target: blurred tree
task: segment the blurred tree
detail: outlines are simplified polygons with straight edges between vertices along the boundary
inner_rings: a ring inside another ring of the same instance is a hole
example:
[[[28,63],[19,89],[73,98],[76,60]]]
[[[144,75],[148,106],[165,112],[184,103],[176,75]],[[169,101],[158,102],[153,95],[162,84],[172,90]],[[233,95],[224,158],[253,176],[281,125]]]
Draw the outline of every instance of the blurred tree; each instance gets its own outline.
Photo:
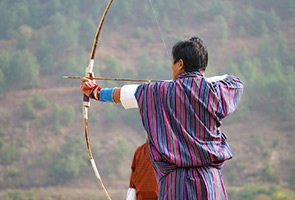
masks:
[[[79,43],[84,46],[87,50],[88,51],[90,51],[92,47],[93,39],[96,33],[96,25],[91,18],[85,18],[82,23],[79,24]]]
[[[87,154],[81,146],[85,145],[84,144],[84,138],[81,136],[74,136],[68,139],[68,141],[62,145],[60,153],[56,159],[51,163],[51,167],[53,176],[61,183],[68,181],[75,177],[77,177],[87,164]]]
[[[47,74],[49,75],[54,73],[55,71],[56,73],[57,65],[55,62],[55,60],[51,52],[50,52],[44,56],[41,60],[40,62],[41,68],[41,73],[43,74]]]
[[[245,62],[250,60],[249,51],[248,53],[248,48],[245,46],[244,46],[239,49],[238,50],[236,54],[235,61],[237,63],[240,65],[241,65]]]
[[[143,78],[151,77],[151,74],[153,74],[155,70],[152,66],[153,66],[153,63],[151,58],[147,55],[143,56],[139,59],[139,60],[137,64],[138,68],[137,66],[138,77]]]
[[[67,74],[81,75],[84,74],[84,70],[86,65],[86,57],[82,54],[75,56],[71,56],[66,59],[65,61],[61,61],[59,64],[58,69],[58,74],[63,75],[66,73]],[[99,73],[95,73],[96,77]]]
[[[41,62],[44,57],[48,54],[51,53],[51,47],[48,36],[46,35],[48,34],[42,34],[40,37],[40,39],[37,44],[36,51],[36,55],[38,59],[39,62]]]
[[[47,99],[43,96],[38,93],[35,93],[32,100],[32,104],[38,109],[43,109],[47,107],[49,103]]]
[[[41,72],[42,73],[47,74],[51,74],[55,72],[56,70],[56,66],[52,52],[52,47],[49,40],[48,36],[46,34],[42,34],[36,48],[36,55],[40,64]]]
[[[8,4],[12,1],[7,0],[4,0],[0,1],[0,19],[3,19],[1,20],[0,21],[0,28],[1,26],[0,33],[0,38],[3,39],[7,39],[8,35],[9,36],[7,33],[15,28],[16,26],[17,19],[18,17],[15,10],[13,9],[12,8],[10,4]],[[6,20],[3,20],[4,19]]]
[[[6,200],[35,200],[37,199],[36,194],[36,193],[33,189],[28,192],[17,189],[12,189],[14,190],[9,190],[7,193],[8,199]]]
[[[14,141],[13,141],[9,143],[5,143],[2,147],[0,153],[1,157],[1,161],[5,164],[10,164],[14,161],[18,160],[20,156],[21,153],[18,142]]]
[[[266,23],[266,26],[272,31],[277,31],[281,22],[281,19],[280,18],[274,9],[272,8],[268,14],[265,14],[264,18]]]
[[[26,25],[22,25],[19,27],[20,33],[21,33],[25,36],[28,41],[32,38],[35,33],[34,31],[30,26]]]
[[[106,64],[106,68],[102,70],[101,71],[102,76],[107,77],[121,77],[123,73],[123,66],[120,61],[120,60],[115,57],[111,55],[107,55],[104,60],[104,61]]]
[[[120,42],[119,46],[121,46],[119,47],[125,50],[128,50],[130,47],[126,39],[124,39]]]
[[[30,24],[27,22],[29,22],[31,18],[30,9],[29,11],[29,6],[30,6],[27,0],[26,1],[22,1],[18,2],[19,1],[14,1],[12,6],[11,8],[15,11],[17,16],[17,20],[15,26],[15,28],[17,28],[23,24]]]
[[[2,147],[4,144],[4,142],[1,138],[0,141],[0,151]],[[6,135],[4,134],[6,133],[3,134],[4,131],[1,129],[0,132],[0,136]]]
[[[57,13],[53,16],[52,16],[50,20],[52,25],[51,27],[50,34],[50,42],[51,40],[53,47],[54,45],[54,52],[56,57],[58,57],[62,55],[66,55],[70,52],[74,52],[78,50],[78,40],[79,42],[78,35],[78,23],[75,21],[68,21],[67,18],[60,13]]]
[[[17,39],[17,48],[21,50],[27,49],[28,47],[28,42],[25,35],[21,33],[19,33]]]
[[[287,37],[281,33],[280,33],[276,35],[274,39],[276,45],[275,46],[275,52],[280,62],[284,65],[294,65],[295,61],[293,53],[294,53],[293,51],[289,49],[289,43]]]
[[[10,68],[8,76],[12,78],[11,79],[7,79],[12,81],[18,85],[16,86],[20,86],[24,88],[30,88],[38,86],[39,80],[39,68],[40,68],[36,58],[32,53],[27,50],[22,50],[24,51],[18,51],[14,52],[13,59],[10,64]]]
[[[51,115],[51,119],[54,121],[58,120],[61,112],[61,110],[60,106],[56,103],[54,103],[52,107]]]
[[[119,164],[123,164],[121,163],[129,156],[130,152],[130,147],[128,143],[125,139],[120,138],[119,140],[118,138],[117,145],[115,145],[114,150],[116,157],[117,155],[117,160]]]
[[[35,29],[39,29],[40,28],[48,25],[49,24],[49,20],[51,16],[52,15],[47,15],[49,14],[45,11],[48,9],[49,9],[45,3],[40,3],[40,0],[30,0],[30,4],[29,9],[31,16],[30,21],[27,23]]]
[[[117,14],[116,15],[120,16],[120,18],[114,18],[119,21],[120,24],[133,23],[134,23],[134,18],[137,15],[132,15],[135,13],[139,11],[134,11],[140,9],[137,2],[136,4],[134,0],[129,0],[131,1],[117,1],[112,7],[112,11]],[[135,9],[135,6],[137,6],[137,8]],[[140,16],[139,14],[138,16]],[[114,23],[114,20],[113,21]]]
[[[45,11],[44,16],[48,16],[47,17],[52,15],[57,12],[60,12],[62,7],[61,1],[59,0],[49,0],[51,1],[41,2],[46,4],[44,5]]]
[[[251,6],[248,6],[244,11],[240,12],[235,12],[234,20],[234,24],[238,27],[239,27],[243,26],[245,30],[246,30],[252,35],[257,36],[265,34],[270,30],[273,31],[277,31],[278,27],[280,23],[280,19],[279,17],[274,10],[268,13],[261,10],[257,10],[257,9]]]
[[[28,120],[36,119],[36,112],[31,102],[27,99],[25,99],[22,105],[23,115],[24,119],[30,119]]]
[[[5,85],[9,87],[8,88],[12,86],[16,86],[24,88],[30,88],[35,87],[38,85],[39,77],[39,66],[36,57],[30,52],[26,49],[27,50],[22,50],[20,51],[13,48],[9,48],[1,52],[0,57],[0,69],[4,75],[6,79]]]
[[[198,10],[199,8],[197,7],[196,15],[196,19],[199,21],[207,21],[214,20],[215,17],[221,15],[219,16],[224,16],[228,14],[231,11],[233,11],[233,8],[231,4],[227,2],[219,1],[214,1],[211,3],[209,3],[206,7],[199,11]],[[197,6],[202,7],[197,4],[194,6]]]
[[[161,62],[157,59],[152,60],[148,55],[144,55],[138,60],[137,65],[138,66],[137,70],[137,74],[138,78],[142,79],[147,78],[145,79],[167,80],[171,79],[170,72],[170,68],[169,68],[171,64],[170,61]]]
[[[118,110],[118,108],[111,104],[106,104],[105,107],[103,118],[105,124],[108,125],[112,125],[110,124],[114,123],[119,120],[120,116],[117,114]]]
[[[271,200],[271,197],[267,195],[263,194],[262,194],[258,196],[257,199],[258,200]]]
[[[134,109],[130,109],[123,112],[121,113],[120,117],[127,126],[132,128],[138,132],[139,134],[144,133],[144,128],[143,128],[141,120],[138,113],[138,110]]]
[[[78,5],[79,1],[80,0],[62,0],[61,2],[63,9],[70,9],[77,6],[75,5]]]
[[[263,177],[266,182],[275,182],[277,180],[277,176],[270,162],[267,162],[265,165],[265,166],[263,170]]]
[[[20,176],[21,174],[19,169],[17,168],[11,168],[8,173],[8,176],[11,178],[16,178]]]
[[[140,27],[136,27],[134,31],[133,32],[133,37],[135,38],[139,38],[143,37],[144,33],[144,30]]]
[[[63,109],[61,113],[61,124],[66,126],[70,126],[73,122],[75,117],[75,111],[73,107],[69,105],[66,105]]]
[[[263,36],[258,48],[258,57],[265,65],[269,58],[274,57],[275,57],[276,53],[275,47],[274,49],[270,39],[268,35],[265,35]]]
[[[221,41],[223,44],[227,42],[229,35],[230,34],[228,25],[224,17],[220,15],[219,15],[215,17],[215,22],[216,26],[215,28],[216,32],[219,36],[221,39]]]
[[[295,11],[295,1],[293,0],[283,0],[279,1],[275,0],[266,0],[268,1],[262,0],[253,0],[249,1],[249,3],[258,8],[264,10],[268,12],[268,11],[275,10],[283,20],[286,20],[294,18],[295,16],[294,9]]]
[[[283,105],[284,113],[288,114],[287,115],[288,121],[290,121],[290,127],[292,127],[292,125],[295,119],[295,115],[292,113],[295,113],[295,90],[294,92],[295,84],[295,78],[294,80],[295,74],[295,65],[288,67],[285,73],[285,75],[284,80],[287,86],[284,90],[287,95],[283,98],[285,98],[285,101]]]
[[[0,67],[0,85],[3,85],[4,87],[5,83],[5,77]],[[4,90],[4,88],[2,87],[0,87],[0,97],[1,99],[1,94]],[[1,58],[0,60],[1,62]]]

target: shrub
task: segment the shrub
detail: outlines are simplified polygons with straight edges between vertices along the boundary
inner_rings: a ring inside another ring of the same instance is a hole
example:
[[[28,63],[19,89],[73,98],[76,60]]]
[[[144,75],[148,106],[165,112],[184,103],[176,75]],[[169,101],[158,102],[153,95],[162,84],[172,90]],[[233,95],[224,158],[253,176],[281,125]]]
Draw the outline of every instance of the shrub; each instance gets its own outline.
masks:
[[[27,39],[25,35],[21,33],[19,33],[17,39],[17,48],[20,49],[26,49],[28,47],[28,43]]]
[[[20,170],[16,168],[13,168],[9,170],[8,175],[10,178],[15,178],[19,176],[20,176]]]
[[[4,162],[4,163],[8,164],[11,163],[19,158],[20,154],[19,145],[18,146],[17,142],[13,141],[9,144],[4,144],[1,149],[1,158]]]
[[[260,134],[255,134],[254,137],[254,143],[260,147],[264,146],[263,145],[263,136]]]
[[[280,19],[276,12],[272,9],[271,12],[264,12],[260,10],[258,10],[252,7],[248,7],[245,11],[235,13],[235,25],[244,27],[244,29],[250,31],[250,34],[253,35],[257,36],[265,34],[270,30],[272,31],[276,31],[277,30],[280,23]]]
[[[119,46],[121,46],[119,47],[125,50],[129,49],[129,45],[126,39],[124,39],[120,42]]]
[[[215,28],[216,32],[221,39],[221,40],[223,44],[227,42],[228,40],[229,34],[230,34],[228,25],[224,17],[219,15],[215,17],[215,25],[216,23]]]
[[[57,120],[59,119],[55,120],[54,125],[54,130],[56,133],[60,133],[61,131],[62,126],[61,125],[59,120]]]
[[[6,80],[5,85],[8,89],[12,86],[17,86],[23,88],[30,88],[38,86],[39,78],[39,65],[37,61],[37,59],[34,54],[31,53],[28,49],[22,50],[17,50],[14,48],[7,48],[0,53],[0,69],[2,72]]]
[[[272,147],[274,148],[278,146],[280,143],[280,138],[275,138],[273,141]]]
[[[69,105],[66,105],[63,109],[61,115],[61,124],[66,126],[70,126],[73,123],[75,115],[75,111],[73,107]]]
[[[46,98],[37,93],[35,93],[34,98],[33,96],[32,102],[34,106],[34,107],[39,108],[46,108],[48,105],[49,104]]]
[[[265,180],[269,182],[269,181],[272,182],[273,182],[277,180],[277,176],[273,168],[269,162],[267,162],[263,170],[263,176]]]
[[[8,134],[6,130],[2,129],[0,129],[0,137],[3,136],[7,136]],[[0,146],[0,148],[1,148],[1,147]]]
[[[36,112],[34,108],[33,107],[32,103],[27,99],[26,98],[22,105],[23,115],[24,118],[27,119],[31,120],[36,118]]]
[[[130,153],[130,147],[128,143],[125,139],[120,138],[119,140],[118,138],[117,144],[114,149],[115,155],[117,156],[119,164],[120,163],[121,163],[127,158]]]
[[[61,183],[64,182],[71,180],[73,178],[77,177],[87,164],[87,155],[83,148],[80,147],[84,146],[84,138],[80,136],[74,136],[69,139],[66,143],[62,145],[61,150],[58,157],[54,160],[52,161],[51,165],[52,173],[54,178]]]
[[[232,8],[231,4],[225,2],[219,1],[214,1],[214,2],[210,4],[204,9],[196,12],[196,19],[198,20],[202,20],[206,21],[213,20],[217,15],[223,16],[229,13],[232,9]]]
[[[12,190],[8,191],[8,200],[36,200],[36,195],[34,190],[32,190],[28,192],[23,191],[19,190]]]
[[[144,30],[142,28],[138,27],[136,28],[135,29],[133,33],[133,37],[138,38],[140,38],[144,36]]]
[[[104,60],[104,61],[106,64],[106,68],[103,70],[101,72],[102,75],[108,77],[118,77],[122,76],[123,70],[123,66],[120,60],[117,58],[113,56],[109,55],[107,55]]]

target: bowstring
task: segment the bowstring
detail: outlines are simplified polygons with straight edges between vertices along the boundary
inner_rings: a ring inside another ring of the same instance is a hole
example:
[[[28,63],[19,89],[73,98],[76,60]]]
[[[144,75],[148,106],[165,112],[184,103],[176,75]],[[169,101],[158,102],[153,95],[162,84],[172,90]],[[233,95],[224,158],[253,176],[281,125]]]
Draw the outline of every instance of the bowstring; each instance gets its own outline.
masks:
[[[170,56],[168,50],[165,40],[165,38],[159,23],[156,13],[155,9],[153,5],[152,0],[149,0],[149,3],[153,13],[155,20],[156,25],[157,23],[158,30],[161,36],[161,39],[165,49],[167,55],[167,59],[170,60]]]

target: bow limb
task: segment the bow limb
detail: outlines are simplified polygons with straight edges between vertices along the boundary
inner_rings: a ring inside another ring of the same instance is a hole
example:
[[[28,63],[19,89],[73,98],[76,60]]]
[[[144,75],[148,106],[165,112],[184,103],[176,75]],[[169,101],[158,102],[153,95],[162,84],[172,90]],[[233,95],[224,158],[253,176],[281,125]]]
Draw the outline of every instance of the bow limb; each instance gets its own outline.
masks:
[[[103,183],[97,168],[91,152],[89,136],[88,131],[88,112],[90,105],[90,100],[88,96],[84,95],[83,98],[83,110],[84,130],[85,138],[88,152],[90,161],[94,172],[100,185],[104,192],[108,200],[112,200],[111,199]],[[90,58],[90,60],[85,72],[85,77],[92,78],[94,77],[93,72],[94,61],[95,53],[99,37],[103,23],[107,13],[113,1],[114,0],[110,0],[103,14],[100,22],[95,36],[91,53]]]

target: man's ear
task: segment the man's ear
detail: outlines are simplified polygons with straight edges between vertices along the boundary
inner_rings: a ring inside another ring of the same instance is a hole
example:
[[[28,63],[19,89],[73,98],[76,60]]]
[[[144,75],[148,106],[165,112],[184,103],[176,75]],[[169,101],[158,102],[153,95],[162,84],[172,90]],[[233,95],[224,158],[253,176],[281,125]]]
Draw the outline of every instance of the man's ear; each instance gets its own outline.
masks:
[[[179,61],[179,64],[180,70],[184,71],[184,63],[182,59],[179,59],[178,63]]]

